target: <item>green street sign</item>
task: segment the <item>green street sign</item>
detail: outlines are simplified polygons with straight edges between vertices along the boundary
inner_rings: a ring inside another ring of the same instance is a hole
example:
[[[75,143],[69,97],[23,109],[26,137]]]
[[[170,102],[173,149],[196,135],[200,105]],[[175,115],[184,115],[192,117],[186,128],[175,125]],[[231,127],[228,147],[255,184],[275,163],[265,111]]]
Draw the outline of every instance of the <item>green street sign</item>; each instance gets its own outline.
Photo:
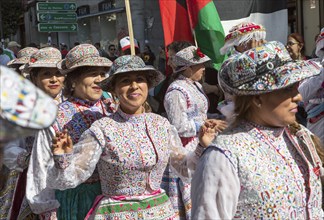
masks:
[[[37,20],[40,22],[47,22],[51,21],[58,22],[75,22],[77,18],[77,14],[75,12],[57,13],[50,13],[40,12],[42,13],[37,13]]]
[[[41,32],[76,32],[78,30],[78,26],[77,23],[39,23],[38,26],[38,31]]]
[[[45,11],[43,10],[50,11],[76,11],[77,7],[76,3],[72,2],[64,2],[66,3],[60,2],[38,2],[36,6],[37,10],[40,11]]]

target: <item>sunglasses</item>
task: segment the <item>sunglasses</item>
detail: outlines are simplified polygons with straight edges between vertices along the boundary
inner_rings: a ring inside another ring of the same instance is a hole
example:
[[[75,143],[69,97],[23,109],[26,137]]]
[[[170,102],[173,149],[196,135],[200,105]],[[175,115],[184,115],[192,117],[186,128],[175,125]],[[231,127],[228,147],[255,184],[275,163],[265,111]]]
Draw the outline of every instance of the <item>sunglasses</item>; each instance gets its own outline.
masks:
[[[291,41],[287,42],[287,46],[292,46],[296,44],[300,44],[298,42],[294,42]]]
[[[115,51],[117,49],[113,48],[111,49],[109,50],[111,51]]]

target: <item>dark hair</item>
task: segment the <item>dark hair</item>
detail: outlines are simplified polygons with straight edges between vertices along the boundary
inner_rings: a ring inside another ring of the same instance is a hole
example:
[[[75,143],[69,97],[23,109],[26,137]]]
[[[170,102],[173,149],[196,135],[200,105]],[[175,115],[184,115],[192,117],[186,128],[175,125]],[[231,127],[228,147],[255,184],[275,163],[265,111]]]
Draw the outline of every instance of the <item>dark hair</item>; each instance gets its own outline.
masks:
[[[41,68],[32,68],[29,72],[30,81],[34,84],[36,85],[36,80],[35,80],[38,76],[39,72]]]
[[[179,76],[183,71],[180,71],[180,72],[169,74],[171,75],[167,76],[165,80],[161,82],[161,87],[157,94],[154,95],[154,97],[159,103],[158,111],[156,113],[160,114],[164,114],[166,111],[163,104],[166,92],[170,84],[178,78]],[[167,50],[172,50],[176,53],[180,51],[181,50],[193,45],[193,44],[187,41],[175,41],[166,46]]]
[[[151,52],[151,49],[149,45],[147,44],[144,46],[148,48],[147,49]]]
[[[193,46],[193,44],[187,41],[175,41],[173,42],[168,45],[167,44],[167,48],[168,50],[172,50],[176,53],[183,49],[184,49],[190,46]]]
[[[233,124],[234,125],[238,124],[241,120],[248,120],[252,112],[251,111],[252,105],[253,95],[246,95],[242,96],[235,96],[234,99],[234,108],[235,120]]]
[[[111,47],[115,47],[116,49],[116,46],[114,44],[110,44],[108,47],[109,50]]]
[[[302,48],[301,49],[301,55],[304,56],[305,54],[305,44],[304,39],[302,35],[296,32],[297,33],[292,33],[288,35],[288,39],[290,37],[296,40],[299,44],[303,44]]]
[[[37,48],[37,47],[36,43],[32,42],[28,44],[28,47],[33,47]]]

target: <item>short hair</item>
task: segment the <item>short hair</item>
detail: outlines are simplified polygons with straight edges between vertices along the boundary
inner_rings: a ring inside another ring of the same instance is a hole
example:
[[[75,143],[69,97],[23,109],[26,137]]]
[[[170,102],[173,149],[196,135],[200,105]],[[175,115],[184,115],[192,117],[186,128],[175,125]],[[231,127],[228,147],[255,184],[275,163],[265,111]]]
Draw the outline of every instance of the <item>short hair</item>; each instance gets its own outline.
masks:
[[[116,46],[114,44],[110,44],[108,47],[109,50],[111,47],[115,47],[116,49]]]

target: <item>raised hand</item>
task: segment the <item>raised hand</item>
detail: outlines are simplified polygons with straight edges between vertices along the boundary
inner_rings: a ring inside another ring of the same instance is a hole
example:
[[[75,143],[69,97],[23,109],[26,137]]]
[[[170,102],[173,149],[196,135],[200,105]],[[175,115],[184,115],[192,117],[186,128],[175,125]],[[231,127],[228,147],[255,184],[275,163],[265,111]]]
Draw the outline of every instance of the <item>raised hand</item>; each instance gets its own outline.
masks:
[[[53,138],[52,143],[52,151],[54,155],[67,154],[72,152],[73,150],[73,145],[71,137],[68,135],[67,130],[62,131],[64,132],[57,132],[55,137]]]
[[[212,119],[208,119],[205,121],[205,125],[208,125],[206,126],[215,130],[215,132],[221,132],[227,128],[228,126],[227,122],[223,120]]]
[[[200,144],[204,147],[208,147],[211,143],[214,138],[215,138],[217,134],[227,128],[227,124],[225,121],[213,119],[209,119],[207,120],[206,120],[204,125],[201,128],[199,132],[199,140]]]

